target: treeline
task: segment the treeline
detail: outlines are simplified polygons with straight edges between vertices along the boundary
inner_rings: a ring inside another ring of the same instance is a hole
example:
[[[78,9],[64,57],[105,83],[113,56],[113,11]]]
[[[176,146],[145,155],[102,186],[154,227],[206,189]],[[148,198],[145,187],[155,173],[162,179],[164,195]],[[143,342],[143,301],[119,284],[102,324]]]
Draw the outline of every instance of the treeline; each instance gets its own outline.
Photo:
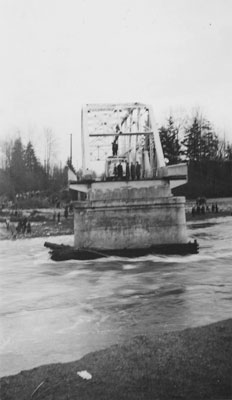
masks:
[[[180,162],[188,162],[189,180],[188,184],[176,189],[174,193],[181,194],[191,197],[197,197],[200,195],[211,196],[232,196],[232,144],[224,140],[220,139],[211,123],[198,112],[191,118],[187,118],[185,122],[177,123],[171,114],[166,123],[159,128],[159,132],[166,162],[168,166]],[[15,141],[10,140],[6,142],[1,146],[0,190],[0,197],[4,196],[8,199],[14,200],[18,194],[40,192],[45,192],[49,195],[52,195],[67,187],[67,166],[63,168],[57,165],[52,166],[48,156],[43,166],[36,154],[34,147],[30,140],[25,146],[19,136]],[[50,154],[51,138],[49,137],[49,144],[47,153]],[[71,167],[70,162],[66,163]]]
[[[219,138],[212,125],[209,121],[201,116],[200,113],[196,113],[191,119],[187,119],[187,123],[183,124],[177,124],[172,116],[169,117],[166,124],[159,129],[160,136],[165,158],[168,165],[174,164],[180,162],[188,162],[188,183],[173,190],[174,195],[183,195],[189,198],[196,198],[200,196],[209,197],[227,197],[232,196],[232,144]]]
[[[26,193],[31,196],[34,196],[39,193],[45,193],[48,195],[58,191],[67,186],[67,168],[61,168],[57,166],[52,167],[47,161],[45,166],[41,164],[36,154],[32,142],[30,141],[24,146],[20,137],[13,141],[9,140],[2,145],[2,149],[0,176],[0,196],[13,200],[20,195]]]
[[[196,161],[198,162],[207,160],[230,161],[232,160],[232,144],[220,139],[219,138],[212,125],[208,120],[204,118],[197,112],[186,124],[179,124],[175,123],[174,119],[171,115],[167,120],[167,124],[160,127],[159,132],[166,162],[170,165],[183,161]]]

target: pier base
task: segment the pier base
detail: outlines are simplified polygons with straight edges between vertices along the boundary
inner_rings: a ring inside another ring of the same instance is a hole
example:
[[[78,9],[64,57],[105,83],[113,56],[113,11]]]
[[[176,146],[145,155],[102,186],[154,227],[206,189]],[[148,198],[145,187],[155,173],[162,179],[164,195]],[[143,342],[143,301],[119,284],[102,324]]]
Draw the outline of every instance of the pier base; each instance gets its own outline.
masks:
[[[108,190],[106,185],[103,190],[99,189],[90,192],[87,200],[82,202],[75,202],[74,207],[74,247],[77,249],[128,249],[149,248],[156,245],[173,244],[180,244],[187,243],[186,221],[185,214],[185,197],[172,197],[169,185],[164,183],[154,186],[145,187],[142,181],[137,183],[137,188],[124,187],[115,189],[111,186]]]

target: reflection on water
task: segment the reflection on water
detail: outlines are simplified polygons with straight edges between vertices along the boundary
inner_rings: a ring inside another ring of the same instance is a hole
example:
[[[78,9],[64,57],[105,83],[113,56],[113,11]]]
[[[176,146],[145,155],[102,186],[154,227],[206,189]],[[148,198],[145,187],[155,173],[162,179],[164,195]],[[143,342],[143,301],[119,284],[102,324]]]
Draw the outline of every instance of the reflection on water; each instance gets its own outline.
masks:
[[[193,223],[188,224],[190,237],[198,239],[200,246],[200,254],[185,256],[151,256],[135,259],[111,258],[92,261],[69,261],[57,263],[50,260],[42,238],[0,242],[0,251],[1,306],[0,313],[0,351],[1,355],[0,370],[1,376],[14,373],[46,363],[68,361],[80,358],[84,354],[122,341],[138,334],[154,334],[159,332],[206,324],[212,322],[231,317],[232,295],[232,272],[231,267],[232,217],[214,219],[203,224]],[[67,243],[72,241],[72,237],[54,237],[54,242]]]

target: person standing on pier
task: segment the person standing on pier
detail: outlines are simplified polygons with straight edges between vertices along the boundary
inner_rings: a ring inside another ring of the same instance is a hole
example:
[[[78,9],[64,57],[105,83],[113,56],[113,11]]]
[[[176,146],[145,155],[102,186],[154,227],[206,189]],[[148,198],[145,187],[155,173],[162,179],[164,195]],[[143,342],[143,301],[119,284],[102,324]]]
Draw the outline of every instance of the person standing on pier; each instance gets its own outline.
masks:
[[[129,163],[127,160],[126,165],[126,180],[128,181],[130,178],[130,170]]]
[[[116,164],[114,166],[114,179],[117,180],[118,174],[118,170]]]
[[[123,168],[121,162],[120,162],[117,168],[118,168],[118,178],[121,179],[123,178]]]
[[[117,156],[118,149],[118,145],[116,141],[115,140],[112,144],[112,152],[113,156]]]
[[[141,167],[139,163],[137,161],[136,163],[136,168],[135,166],[136,172],[136,177],[138,181],[140,178],[141,171]]]
[[[132,161],[131,166],[131,179],[134,180],[135,180],[136,172],[134,163]]]

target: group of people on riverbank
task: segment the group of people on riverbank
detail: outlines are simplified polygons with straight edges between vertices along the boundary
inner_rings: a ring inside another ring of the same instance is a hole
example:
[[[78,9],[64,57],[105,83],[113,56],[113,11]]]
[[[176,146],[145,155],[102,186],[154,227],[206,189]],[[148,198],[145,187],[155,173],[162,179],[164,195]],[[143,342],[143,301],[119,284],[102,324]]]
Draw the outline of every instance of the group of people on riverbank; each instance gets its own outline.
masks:
[[[205,204],[201,204],[197,203],[196,205],[192,207],[192,216],[199,215],[203,215],[207,213],[218,213],[219,211],[219,209],[217,203],[212,203],[211,207],[208,206],[210,205]]]
[[[30,235],[31,233],[31,224],[27,217],[24,217],[20,219],[17,225],[16,229],[18,234],[22,233],[24,235],[26,233]]]
[[[114,176],[115,180],[135,180],[135,179],[139,180],[141,176],[141,166],[137,161],[135,165],[132,161],[131,163],[127,162],[125,167],[123,170],[123,166],[121,162],[119,162],[119,164],[114,166]]]
[[[10,233],[12,238],[14,239],[19,235],[28,235],[30,236],[32,231],[31,224],[27,217],[23,216],[25,217],[20,218],[16,226],[9,218],[6,218],[5,224],[6,222],[6,228]]]

